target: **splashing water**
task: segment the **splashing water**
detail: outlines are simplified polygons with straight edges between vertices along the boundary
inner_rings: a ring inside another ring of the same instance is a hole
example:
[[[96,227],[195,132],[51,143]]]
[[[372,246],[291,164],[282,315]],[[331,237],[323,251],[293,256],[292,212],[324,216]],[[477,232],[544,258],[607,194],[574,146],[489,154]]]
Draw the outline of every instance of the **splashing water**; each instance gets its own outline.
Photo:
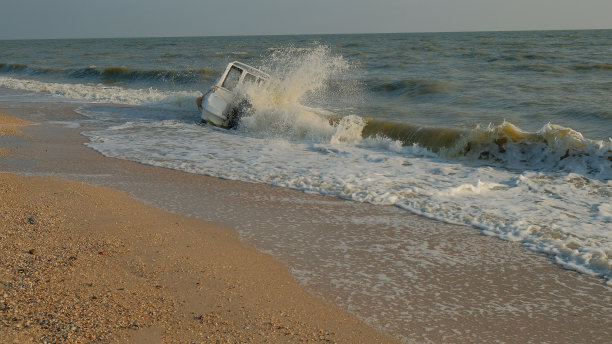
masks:
[[[426,127],[414,124],[375,120],[354,115],[346,108],[332,112],[322,98],[329,98],[331,93],[336,105],[341,98],[353,103],[360,101],[365,87],[359,83],[341,82],[345,87],[338,88],[332,81],[341,79],[355,71],[354,66],[341,56],[333,54],[328,46],[317,45],[312,48],[297,48],[293,47],[273,49],[261,68],[270,73],[273,78],[263,87],[251,85],[242,90],[249,98],[253,106],[252,115],[242,118],[239,129],[242,133],[261,137],[294,140],[305,140],[321,143],[349,143],[356,144],[367,138],[371,144],[383,141],[390,150],[395,151],[398,144],[408,146],[417,145],[436,153],[445,158],[482,164],[491,164],[506,168],[521,169],[578,171],[605,180],[612,177],[612,141],[590,140],[577,131],[558,125],[549,123],[536,132],[526,132],[507,120],[499,125],[477,126],[471,129],[436,127]]]
[[[352,67],[344,58],[332,54],[329,47],[319,45],[312,49],[297,48],[293,47],[274,50],[262,68],[270,73],[272,78],[263,88],[256,85],[247,85],[243,91],[248,97],[253,107],[251,115],[241,119],[239,130],[244,133],[250,133],[269,138],[280,138],[292,140],[305,140],[328,143],[349,142],[357,142],[361,139],[365,121],[358,116],[350,115],[342,117],[321,108],[307,106],[315,103],[321,96],[345,91],[344,97],[348,96],[345,90],[332,89],[329,81],[349,71]]]

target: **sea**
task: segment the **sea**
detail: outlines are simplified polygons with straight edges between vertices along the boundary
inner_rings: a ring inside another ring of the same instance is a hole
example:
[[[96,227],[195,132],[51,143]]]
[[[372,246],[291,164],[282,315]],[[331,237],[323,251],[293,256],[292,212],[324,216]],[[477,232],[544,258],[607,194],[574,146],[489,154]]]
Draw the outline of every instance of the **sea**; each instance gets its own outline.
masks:
[[[520,243],[527,250],[549,255],[551,261],[567,269],[601,277],[605,283],[612,284],[612,30],[552,31],[209,37],[18,40],[0,41],[0,88],[19,90],[17,98],[29,101],[61,101],[83,103],[77,111],[95,128],[82,132],[90,140],[86,145],[106,156],[203,175],[290,188],[353,201],[392,206],[424,217],[455,224],[464,224],[485,235]],[[195,100],[213,85],[229,62],[237,60],[256,67],[272,75],[267,86],[247,91],[254,110],[230,131],[202,124]]]

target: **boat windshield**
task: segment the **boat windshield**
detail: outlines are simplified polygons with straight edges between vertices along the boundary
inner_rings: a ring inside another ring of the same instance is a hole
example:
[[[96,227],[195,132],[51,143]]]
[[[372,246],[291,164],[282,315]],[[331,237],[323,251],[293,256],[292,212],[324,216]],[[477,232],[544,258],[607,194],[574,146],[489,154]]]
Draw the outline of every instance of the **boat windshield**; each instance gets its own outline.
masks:
[[[254,75],[249,73],[247,73],[244,78],[244,82],[250,84],[259,84],[261,83],[261,79]]]
[[[242,71],[241,69],[235,66],[232,66],[225,79],[222,85],[222,87],[223,87],[231,91],[235,88],[239,81]]]

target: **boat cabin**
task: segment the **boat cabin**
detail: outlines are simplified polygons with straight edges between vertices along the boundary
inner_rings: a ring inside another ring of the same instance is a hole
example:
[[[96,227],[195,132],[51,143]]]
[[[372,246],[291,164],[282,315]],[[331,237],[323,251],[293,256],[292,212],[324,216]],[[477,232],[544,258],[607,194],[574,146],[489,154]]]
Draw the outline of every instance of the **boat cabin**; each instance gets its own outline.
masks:
[[[265,80],[269,79],[269,75],[255,68],[236,61],[229,64],[217,84],[218,87],[222,87],[232,92],[240,83],[253,83],[262,84]]]
[[[270,78],[268,74],[258,69],[240,62],[235,61],[228,64],[224,72],[214,86],[203,96],[202,103],[202,120],[213,125],[226,128],[232,128],[238,123],[239,117],[243,116],[245,111],[244,107],[248,104],[248,99],[245,99],[243,94],[239,94],[240,84],[255,84],[260,85]]]

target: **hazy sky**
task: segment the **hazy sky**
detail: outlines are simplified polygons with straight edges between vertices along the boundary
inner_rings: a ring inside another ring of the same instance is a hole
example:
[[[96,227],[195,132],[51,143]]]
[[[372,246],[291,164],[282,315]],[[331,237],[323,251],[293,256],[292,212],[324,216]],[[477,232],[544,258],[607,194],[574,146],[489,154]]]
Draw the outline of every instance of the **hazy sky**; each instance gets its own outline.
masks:
[[[134,37],[232,35],[336,33],[418,32],[504,30],[593,29],[612,29],[612,0],[218,0],[214,1],[204,0],[0,0],[0,39],[45,38]]]

